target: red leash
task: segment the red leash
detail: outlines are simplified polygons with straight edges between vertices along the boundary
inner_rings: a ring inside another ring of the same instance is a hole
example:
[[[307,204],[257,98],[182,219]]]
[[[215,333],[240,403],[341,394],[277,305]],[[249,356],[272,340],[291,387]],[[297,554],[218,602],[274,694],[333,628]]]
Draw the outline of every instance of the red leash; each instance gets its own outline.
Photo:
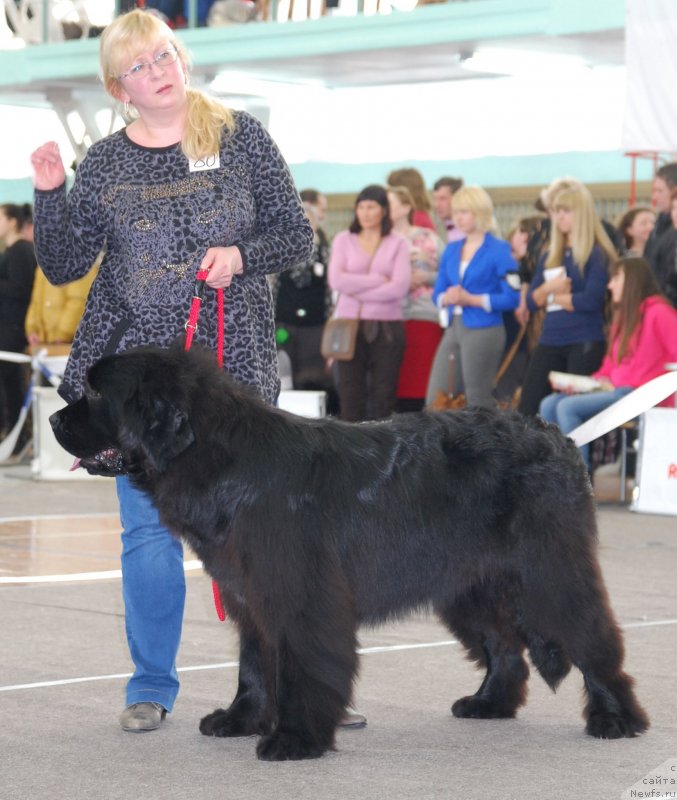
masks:
[[[199,270],[196,275],[194,290],[188,320],[185,325],[186,333],[184,350],[190,349],[197,326],[197,322],[202,302],[205,286],[205,282],[208,276],[208,270]],[[217,291],[217,361],[220,367],[223,368],[224,340],[224,290],[220,287]],[[223,622],[226,618],[226,614],[218,584],[214,579],[212,585],[215,607],[218,618]]]

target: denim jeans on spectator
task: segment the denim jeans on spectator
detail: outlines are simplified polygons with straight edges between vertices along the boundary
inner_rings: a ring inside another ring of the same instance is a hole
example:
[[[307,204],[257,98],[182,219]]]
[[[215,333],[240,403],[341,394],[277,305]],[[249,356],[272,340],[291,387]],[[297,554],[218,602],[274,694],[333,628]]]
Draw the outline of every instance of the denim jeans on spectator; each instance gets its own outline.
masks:
[[[155,701],[171,712],[179,689],[179,684],[175,661],[180,642],[186,589],[183,565],[183,549],[180,541],[171,535],[160,523],[158,513],[148,495],[134,487],[126,476],[116,478],[122,528],[122,581],[126,630],[130,653],[136,669],[126,688],[126,704]]]
[[[581,424],[594,416],[614,403],[633,390],[632,387],[621,387],[608,391],[601,391],[579,394],[552,393],[542,400],[539,411],[540,415],[544,420],[557,424],[564,433],[568,434]],[[585,445],[579,449],[586,465],[590,470],[589,445]]]

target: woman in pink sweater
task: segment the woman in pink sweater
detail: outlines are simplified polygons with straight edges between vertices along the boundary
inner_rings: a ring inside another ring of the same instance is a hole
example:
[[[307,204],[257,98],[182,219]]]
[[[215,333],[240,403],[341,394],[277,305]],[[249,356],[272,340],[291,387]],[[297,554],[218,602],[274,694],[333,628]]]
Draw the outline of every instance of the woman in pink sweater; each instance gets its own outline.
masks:
[[[329,286],[339,294],[335,313],[338,318],[360,318],[360,323],[354,359],[338,362],[338,386],[342,419],[349,421],[387,418],[395,407],[398,375],[405,347],[402,301],[409,291],[411,276],[408,241],[392,231],[387,194],[383,186],[371,185],[362,190],[356,198],[354,218],[348,230],[337,234],[333,241],[328,273]]]
[[[667,371],[666,363],[677,362],[677,312],[662,295],[648,263],[642,258],[632,257],[620,260],[610,271],[611,275],[608,285],[615,311],[607,353],[599,370],[591,376],[600,382],[600,390],[584,394],[556,393],[548,395],[540,404],[540,414],[546,421],[554,422],[567,434],[582,423],[606,408],[631,391]],[[589,466],[588,446],[580,448],[584,459]]]

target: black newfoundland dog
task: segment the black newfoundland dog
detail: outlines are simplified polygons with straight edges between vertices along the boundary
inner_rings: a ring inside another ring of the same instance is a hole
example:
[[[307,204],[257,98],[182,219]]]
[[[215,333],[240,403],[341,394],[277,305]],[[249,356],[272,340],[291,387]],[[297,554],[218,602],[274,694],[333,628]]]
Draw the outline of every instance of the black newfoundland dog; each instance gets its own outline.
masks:
[[[386,422],[350,424],[331,419],[309,420],[267,406],[250,391],[234,384],[215,364],[212,353],[145,348],[102,359],[89,370],[87,396],[51,417],[60,445],[92,466],[103,449],[118,448],[133,482],[151,495],[167,527],[189,543],[220,587],[226,608],[240,632],[240,669],[237,693],[229,708],[216,710],[199,723],[202,734],[224,737],[260,734],[257,753],[262,760],[313,759],[333,747],[335,727],[350,699],[357,668],[356,629],[362,623],[377,623],[416,608],[431,607],[487,672],[477,692],[454,702],[453,715],[466,718],[511,718],[525,701],[528,672],[524,652],[553,690],[575,664],[584,675],[586,732],[598,738],[633,737],[648,728],[648,718],[633,694],[632,681],[622,670],[623,646],[598,565],[595,514],[588,477],[575,446],[553,427],[515,414],[478,410],[400,415]]]

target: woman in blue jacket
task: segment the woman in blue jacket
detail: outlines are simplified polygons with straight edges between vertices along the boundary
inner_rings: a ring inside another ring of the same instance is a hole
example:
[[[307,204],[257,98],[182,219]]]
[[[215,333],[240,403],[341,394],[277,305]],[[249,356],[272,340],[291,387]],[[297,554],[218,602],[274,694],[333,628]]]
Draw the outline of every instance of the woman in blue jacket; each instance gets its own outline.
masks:
[[[464,235],[463,239],[450,243],[443,253],[432,298],[440,310],[441,323],[447,327],[436,353],[428,383],[427,406],[431,406],[439,391],[447,393],[451,384],[455,393],[464,391],[468,405],[492,407],[496,404],[492,392],[494,378],[504,350],[506,337],[502,316],[502,312],[515,310],[519,302],[519,281],[516,264],[508,243],[497,238],[489,232],[494,226],[493,206],[489,195],[480,187],[468,186],[457,191],[454,196],[454,224]],[[454,381],[450,381],[450,365],[452,356],[454,360]]]

